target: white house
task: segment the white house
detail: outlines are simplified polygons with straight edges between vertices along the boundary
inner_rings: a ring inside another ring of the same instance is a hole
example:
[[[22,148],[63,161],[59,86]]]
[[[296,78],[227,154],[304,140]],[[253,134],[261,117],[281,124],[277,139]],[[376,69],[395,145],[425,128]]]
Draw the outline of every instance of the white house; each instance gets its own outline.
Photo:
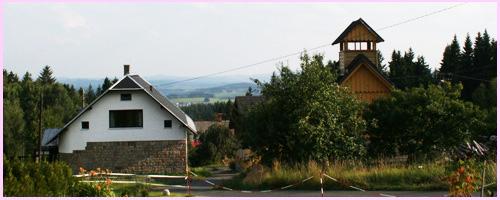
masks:
[[[196,133],[194,122],[185,113],[166,98],[148,82],[138,75],[128,75],[129,66],[125,65],[125,76],[118,81],[81,111],[56,134],[45,140],[42,144],[57,143],[59,159],[68,162],[75,171],[80,167],[87,169],[109,169],[116,172],[147,173],[177,173],[184,172],[187,168],[187,139],[190,133]]]

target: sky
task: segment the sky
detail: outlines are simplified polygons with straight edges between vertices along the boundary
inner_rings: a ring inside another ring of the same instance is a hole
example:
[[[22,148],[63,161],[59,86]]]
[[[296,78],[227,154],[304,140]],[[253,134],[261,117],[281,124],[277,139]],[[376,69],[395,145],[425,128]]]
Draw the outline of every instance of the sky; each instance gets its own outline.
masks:
[[[76,4],[52,3],[7,3],[4,8],[4,60],[3,67],[22,75],[27,71],[37,76],[45,64],[51,66],[56,77],[78,78],[122,77],[124,64],[130,64],[132,73],[147,76],[170,76],[193,77],[214,73],[301,51],[322,45],[331,44],[352,21],[362,18],[375,30],[443,9],[461,3],[455,2],[439,3],[337,3],[326,3],[178,3],[80,3]],[[486,29],[493,38],[497,38],[496,3],[467,3],[442,12],[376,32],[386,41],[377,45],[385,58],[386,62],[390,60],[391,53],[394,49],[404,51],[411,47],[417,55],[423,55],[432,69],[439,66],[445,46],[450,43],[455,34],[462,45],[467,32],[474,38],[478,31],[482,32]],[[223,75],[243,75],[266,74],[276,71],[279,61],[287,64],[293,69],[299,69],[299,56],[295,55],[284,59],[261,64],[248,68],[231,72]],[[339,45],[329,46],[310,52],[324,54],[325,59],[338,60]]]

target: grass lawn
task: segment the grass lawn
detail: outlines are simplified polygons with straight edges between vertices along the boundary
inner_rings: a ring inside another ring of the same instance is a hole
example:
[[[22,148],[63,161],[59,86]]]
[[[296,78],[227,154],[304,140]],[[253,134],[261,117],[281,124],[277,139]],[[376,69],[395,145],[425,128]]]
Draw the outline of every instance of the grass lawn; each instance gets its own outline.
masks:
[[[111,187],[116,196],[125,196],[125,195],[129,197],[164,197],[163,191],[154,187],[149,186],[145,184],[139,183],[112,183]],[[171,192],[169,197],[186,197],[190,196],[190,195],[183,193],[175,193]]]
[[[448,190],[448,184],[446,180],[448,173],[446,173],[444,163],[432,163],[406,166],[402,165],[392,165],[382,164],[367,166],[360,163],[332,163],[325,173],[341,182],[341,184],[326,177],[323,178],[324,184],[324,188],[328,190],[351,190],[350,185],[367,190],[397,190],[420,191],[443,190]],[[316,190],[321,187],[319,177],[322,168],[313,162],[302,166],[281,166],[278,164],[274,166],[266,174],[254,176],[253,181],[248,181],[252,178],[247,177],[247,181],[244,180],[246,176],[245,174],[236,177],[224,183],[225,186],[233,189],[254,190],[263,190],[281,187],[299,182],[311,176],[315,176],[310,180],[289,189]],[[486,179],[486,184],[496,182],[496,164],[490,164],[489,170],[487,170]]]

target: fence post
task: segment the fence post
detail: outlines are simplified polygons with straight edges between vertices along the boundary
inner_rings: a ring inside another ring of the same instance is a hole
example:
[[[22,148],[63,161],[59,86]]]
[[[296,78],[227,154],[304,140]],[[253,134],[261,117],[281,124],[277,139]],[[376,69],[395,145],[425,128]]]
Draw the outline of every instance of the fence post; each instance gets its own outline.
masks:
[[[481,188],[481,192],[480,197],[483,197],[484,195],[484,190],[485,180],[486,164],[486,160],[484,160],[483,164],[482,179]]]

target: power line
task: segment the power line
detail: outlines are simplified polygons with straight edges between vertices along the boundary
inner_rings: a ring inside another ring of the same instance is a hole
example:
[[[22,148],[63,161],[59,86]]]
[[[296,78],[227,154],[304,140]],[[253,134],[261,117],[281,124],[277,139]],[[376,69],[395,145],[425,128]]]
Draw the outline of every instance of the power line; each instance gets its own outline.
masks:
[[[332,45],[329,43],[301,51],[296,52],[281,56],[268,59],[254,63],[241,66],[222,71],[212,73],[191,78],[160,84],[154,86],[164,86],[171,85],[183,82],[195,80],[203,78],[221,74],[247,68],[266,63],[278,60],[301,54],[305,51],[312,51],[326,47]],[[467,3],[461,3],[428,13],[417,17],[412,18],[387,26],[374,30],[376,31],[380,31],[398,26],[404,24],[424,18],[430,16],[449,10],[465,4]]]
[[[474,77],[466,76],[455,74],[450,73],[450,75],[461,78],[473,80],[488,82],[495,82],[495,81],[483,79],[478,78]]]
[[[183,82],[199,79],[211,76],[229,72],[236,71],[242,69],[251,67],[257,65],[273,61],[278,60],[292,56],[297,55],[305,51],[300,51],[298,52],[297,52],[278,57],[273,58],[265,60],[251,64],[241,66],[236,68],[230,69],[223,71],[213,73],[200,76],[187,79],[179,80],[180,81],[175,81],[163,84],[159,84],[156,86],[163,85],[169,85],[178,83]],[[309,51],[310,51],[323,48],[330,45],[331,44],[326,44],[319,46],[306,50]]]

